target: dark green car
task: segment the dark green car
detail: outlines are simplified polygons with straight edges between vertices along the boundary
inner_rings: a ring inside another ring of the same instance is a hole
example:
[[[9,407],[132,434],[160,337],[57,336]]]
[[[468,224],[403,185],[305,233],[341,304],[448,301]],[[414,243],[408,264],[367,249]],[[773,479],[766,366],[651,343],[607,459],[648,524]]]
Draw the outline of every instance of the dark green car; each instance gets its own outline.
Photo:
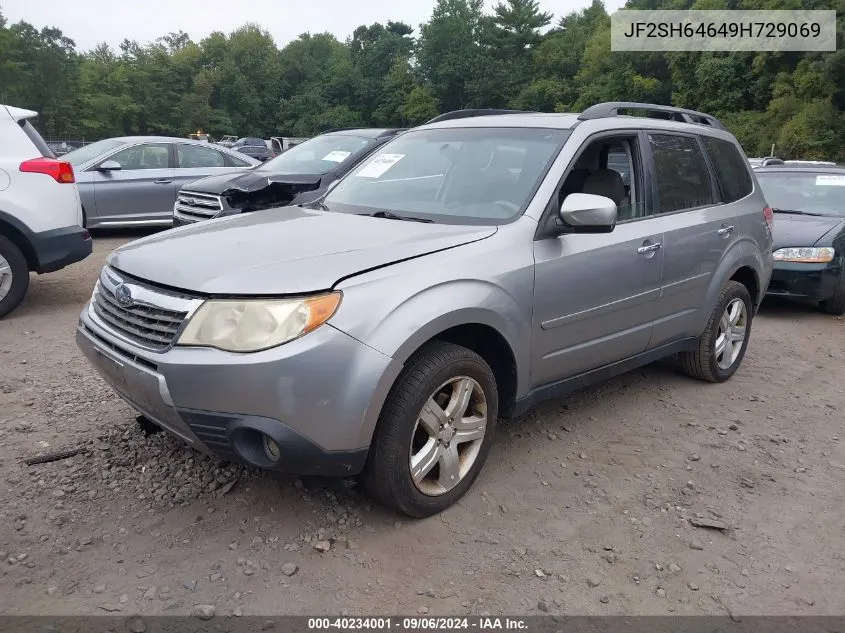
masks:
[[[841,315],[845,312],[845,167],[830,165],[796,164],[785,163],[760,167],[754,170],[765,197],[775,214],[773,251],[774,268],[767,295],[780,296],[817,304],[827,313]]]

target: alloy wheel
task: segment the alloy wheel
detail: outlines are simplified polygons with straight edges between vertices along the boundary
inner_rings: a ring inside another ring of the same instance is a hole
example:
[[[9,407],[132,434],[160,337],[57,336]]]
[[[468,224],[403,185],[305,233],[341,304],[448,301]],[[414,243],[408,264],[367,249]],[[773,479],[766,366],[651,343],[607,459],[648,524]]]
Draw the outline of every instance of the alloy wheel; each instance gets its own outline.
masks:
[[[13,281],[13,275],[10,263],[0,254],[0,302],[7,296],[11,289]]]
[[[428,398],[418,416],[412,437],[409,457],[412,480],[419,491],[430,496],[438,496],[446,493],[460,483],[470,471],[478,456],[487,428],[488,421],[486,396],[480,384],[472,378],[465,376],[457,376],[445,382]]]
[[[734,364],[740,353],[747,334],[748,321],[746,304],[741,298],[734,298],[727,305],[720,320],[715,346],[715,356],[719,367],[724,370],[728,369]]]

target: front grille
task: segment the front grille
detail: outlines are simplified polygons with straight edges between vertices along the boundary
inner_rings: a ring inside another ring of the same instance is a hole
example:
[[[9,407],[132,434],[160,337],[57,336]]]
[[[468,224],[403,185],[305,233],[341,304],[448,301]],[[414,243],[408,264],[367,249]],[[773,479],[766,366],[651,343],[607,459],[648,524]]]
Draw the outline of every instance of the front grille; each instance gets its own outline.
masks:
[[[190,299],[162,291],[133,280],[124,280],[111,269],[104,269],[94,291],[91,303],[92,308],[101,321],[116,333],[148,349],[155,351],[164,351],[172,345],[180,329],[190,310],[192,303]],[[132,298],[128,302],[119,300],[117,292],[120,286],[126,286]],[[173,303],[178,303],[181,309],[173,309]],[[168,304],[172,307],[165,307],[158,304]]]
[[[217,195],[187,191],[180,191],[177,198],[174,208],[174,214],[190,221],[198,221],[213,218],[223,210],[223,204],[222,197]]]

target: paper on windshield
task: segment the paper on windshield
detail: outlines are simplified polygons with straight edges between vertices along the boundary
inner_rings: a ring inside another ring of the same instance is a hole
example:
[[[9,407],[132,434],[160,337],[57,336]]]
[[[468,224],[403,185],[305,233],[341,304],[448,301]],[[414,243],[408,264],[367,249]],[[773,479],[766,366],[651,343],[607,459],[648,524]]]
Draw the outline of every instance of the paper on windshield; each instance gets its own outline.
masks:
[[[320,160],[326,161],[337,162],[339,163],[345,160],[351,153],[351,152],[339,150],[335,150],[330,152]]]
[[[835,175],[828,174],[824,175],[817,175],[816,180],[816,186],[841,186],[845,187],[845,175]]]
[[[383,154],[376,157],[359,171],[356,175],[357,177],[374,178],[378,178],[404,157],[404,154]]]

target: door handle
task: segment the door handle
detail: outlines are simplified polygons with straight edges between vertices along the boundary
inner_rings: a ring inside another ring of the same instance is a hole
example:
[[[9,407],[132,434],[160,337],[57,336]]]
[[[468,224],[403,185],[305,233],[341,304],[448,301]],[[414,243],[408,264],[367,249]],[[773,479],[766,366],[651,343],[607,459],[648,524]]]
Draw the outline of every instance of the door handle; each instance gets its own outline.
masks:
[[[169,184],[173,182],[173,179],[156,179],[158,180],[154,180],[154,184]]]
[[[661,243],[655,243],[651,244],[642,246],[637,249],[638,254],[645,254],[659,250],[661,247]]]
[[[723,225],[719,230],[718,228],[717,233],[720,235],[728,235],[733,231],[735,227],[732,225]]]

